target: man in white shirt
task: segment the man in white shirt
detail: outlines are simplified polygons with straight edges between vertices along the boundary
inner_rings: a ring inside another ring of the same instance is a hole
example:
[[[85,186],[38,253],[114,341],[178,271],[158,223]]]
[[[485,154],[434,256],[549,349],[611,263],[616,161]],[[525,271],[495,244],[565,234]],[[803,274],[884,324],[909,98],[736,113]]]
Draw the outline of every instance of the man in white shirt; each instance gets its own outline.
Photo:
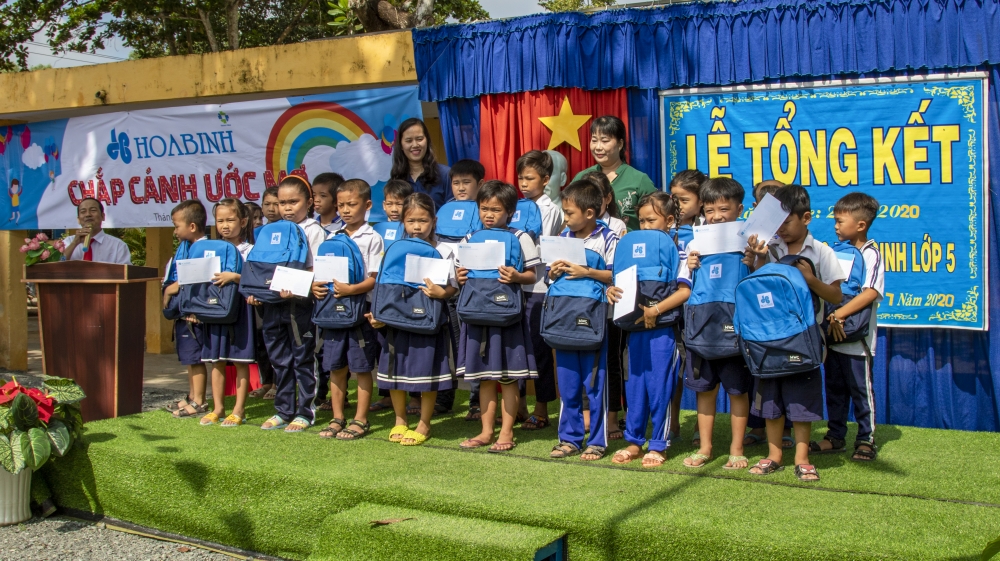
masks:
[[[129,248],[123,241],[106,233],[102,229],[102,224],[105,219],[104,207],[101,202],[93,198],[84,198],[78,206],[78,221],[81,227],[72,237],[65,240],[67,245],[63,253],[66,260],[80,260],[128,265],[132,264]],[[89,245],[85,248],[83,244],[88,236],[90,237]]]

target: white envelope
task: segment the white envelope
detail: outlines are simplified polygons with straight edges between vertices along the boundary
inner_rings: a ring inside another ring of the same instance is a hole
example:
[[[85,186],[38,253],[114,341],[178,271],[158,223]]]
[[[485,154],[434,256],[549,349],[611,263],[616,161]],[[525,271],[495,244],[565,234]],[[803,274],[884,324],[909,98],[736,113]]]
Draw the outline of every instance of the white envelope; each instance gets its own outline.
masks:
[[[496,270],[505,264],[505,245],[501,243],[460,243],[457,247],[457,257],[462,268],[473,270]]]
[[[423,285],[425,284],[424,278],[429,278],[434,284],[441,285],[447,285],[452,265],[452,260],[422,257],[417,255],[408,254],[406,257],[404,279],[405,282]]]
[[[310,294],[314,276],[313,272],[277,266],[270,285],[270,290],[277,292],[284,290],[288,290],[297,296],[306,297]]]
[[[747,221],[743,222],[739,234],[747,242],[751,236],[757,235],[757,241],[768,241],[772,239],[789,213],[783,209],[780,202],[768,193],[754,209]]]
[[[688,245],[689,250],[698,252],[702,255],[709,255],[721,253],[742,252],[746,246],[746,240],[738,234],[743,225],[743,222],[728,222],[717,224],[708,224],[693,227],[693,241]]]
[[[584,240],[576,237],[546,236],[541,236],[539,239],[541,254],[541,258],[544,263],[550,264],[558,260],[564,260],[577,265],[587,266]]]
[[[850,278],[851,273],[853,269],[854,263],[854,259],[851,257],[843,258],[838,255],[838,261],[842,270],[844,274],[845,278]]]
[[[219,256],[201,258],[176,260],[178,283],[182,285],[211,282],[215,274],[221,272],[221,262]]]
[[[633,265],[615,275],[614,286],[622,289],[623,293],[621,298],[618,303],[614,305],[613,320],[616,320],[630,313],[635,310],[638,286],[637,281],[637,266]]]
[[[334,280],[344,283],[349,283],[349,262],[347,257],[328,255],[321,256],[317,255],[313,259],[314,269],[314,277],[315,281],[330,282]]]

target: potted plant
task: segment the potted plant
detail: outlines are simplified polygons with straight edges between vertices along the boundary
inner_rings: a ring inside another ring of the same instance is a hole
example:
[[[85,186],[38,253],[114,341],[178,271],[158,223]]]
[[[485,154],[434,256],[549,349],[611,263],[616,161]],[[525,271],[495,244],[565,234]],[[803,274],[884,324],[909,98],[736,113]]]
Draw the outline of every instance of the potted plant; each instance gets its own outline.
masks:
[[[85,397],[83,390],[72,380],[57,377],[43,376],[42,388],[27,388],[14,380],[8,382],[0,379],[0,467],[0,526],[18,523],[31,518],[30,503],[31,474],[43,466],[52,456],[61,457],[81,438],[83,423],[79,402]]]
[[[47,235],[43,233],[39,233],[33,238],[25,238],[25,244],[21,246],[20,252],[26,254],[25,263],[28,267],[39,262],[49,262],[60,261],[62,258],[62,253],[65,249],[65,243],[61,240],[50,241]]]

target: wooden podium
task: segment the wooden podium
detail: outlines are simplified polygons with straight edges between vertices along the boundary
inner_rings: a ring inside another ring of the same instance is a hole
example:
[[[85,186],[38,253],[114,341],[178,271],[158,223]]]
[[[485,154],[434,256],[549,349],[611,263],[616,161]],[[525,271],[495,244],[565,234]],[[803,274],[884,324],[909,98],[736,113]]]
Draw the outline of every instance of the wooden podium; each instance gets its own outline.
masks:
[[[141,412],[145,339],[146,282],[159,281],[158,271],[154,268],[79,261],[62,261],[25,267],[24,282],[35,283],[37,287],[40,335],[43,355],[43,370],[46,374],[74,379],[88,395],[81,403],[84,421],[90,421]]]

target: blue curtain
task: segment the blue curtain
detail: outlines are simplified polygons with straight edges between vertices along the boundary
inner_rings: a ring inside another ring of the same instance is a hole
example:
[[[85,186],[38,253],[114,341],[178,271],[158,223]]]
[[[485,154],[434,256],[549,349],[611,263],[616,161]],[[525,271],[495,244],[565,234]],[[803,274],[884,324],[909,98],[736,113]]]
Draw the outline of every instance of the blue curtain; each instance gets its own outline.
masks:
[[[480,106],[478,97],[471,98],[455,98],[437,103],[449,166],[462,159],[468,159],[479,160],[480,118]]]
[[[1000,90],[1000,4],[1000,0],[745,0],[740,2],[696,3],[646,10],[616,10],[593,14],[549,14],[492,22],[417,30],[413,33],[421,99],[428,101],[473,101],[478,111],[478,95],[543,89],[547,87],[579,87],[587,90],[629,87],[629,100],[632,164],[661,184],[657,90],[687,86],[712,86],[791,79],[963,70],[985,70],[989,73],[988,126],[990,155],[1000,154]],[[877,422],[952,429],[1000,431],[1000,370],[1000,327],[1000,250],[996,217],[1000,215],[1000,161],[994,156],[989,167],[990,208],[989,231],[989,331],[880,329],[874,366]],[[686,397],[684,406],[692,409],[694,400]]]

